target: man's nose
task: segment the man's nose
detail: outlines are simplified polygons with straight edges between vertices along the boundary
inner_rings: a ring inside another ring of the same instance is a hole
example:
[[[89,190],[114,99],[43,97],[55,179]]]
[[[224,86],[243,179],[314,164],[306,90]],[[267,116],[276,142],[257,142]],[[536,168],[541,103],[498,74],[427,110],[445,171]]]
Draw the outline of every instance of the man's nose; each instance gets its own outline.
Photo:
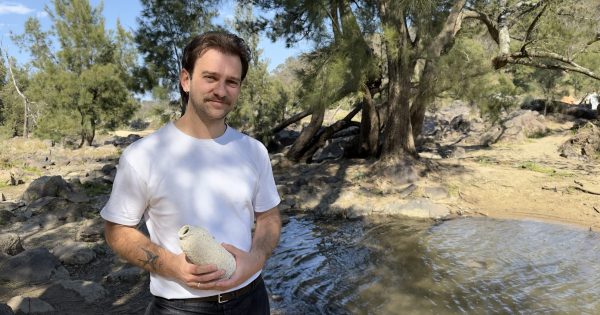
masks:
[[[226,90],[226,83],[223,81],[219,81],[214,88],[213,92],[216,96],[221,98],[226,96],[227,91]]]

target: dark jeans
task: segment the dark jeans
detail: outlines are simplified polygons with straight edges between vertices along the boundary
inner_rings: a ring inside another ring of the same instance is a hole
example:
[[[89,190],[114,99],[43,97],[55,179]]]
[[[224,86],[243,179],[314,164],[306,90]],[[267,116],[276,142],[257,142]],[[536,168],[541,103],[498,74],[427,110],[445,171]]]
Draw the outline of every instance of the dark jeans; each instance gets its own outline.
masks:
[[[158,297],[154,297],[146,310],[145,315],[199,315],[204,314],[208,315],[227,314],[235,315],[239,314],[256,315],[266,315],[270,314],[270,308],[268,296],[264,281],[261,279],[260,283],[251,291],[246,294],[224,303],[212,302],[204,302],[191,299],[177,299],[171,300]]]

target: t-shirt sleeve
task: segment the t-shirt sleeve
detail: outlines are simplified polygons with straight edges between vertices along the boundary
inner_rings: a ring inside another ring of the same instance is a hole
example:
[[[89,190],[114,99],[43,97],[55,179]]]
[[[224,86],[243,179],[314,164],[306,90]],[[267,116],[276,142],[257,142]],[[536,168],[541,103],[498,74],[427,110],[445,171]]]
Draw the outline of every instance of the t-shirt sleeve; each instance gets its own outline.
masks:
[[[277,190],[272,170],[272,166],[269,157],[268,152],[265,147],[261,145],[258,154],[259,179],[257,192],[254,199],[254,212],[265,212],[277,206],[281,200]]]
[[[107,203],[101,211],[101,215],[105,220],[116,223],[130,226],[138,224],[147,207],[147,186],[146,182],[128,161],[125,152],[120,158],[110,197]]]

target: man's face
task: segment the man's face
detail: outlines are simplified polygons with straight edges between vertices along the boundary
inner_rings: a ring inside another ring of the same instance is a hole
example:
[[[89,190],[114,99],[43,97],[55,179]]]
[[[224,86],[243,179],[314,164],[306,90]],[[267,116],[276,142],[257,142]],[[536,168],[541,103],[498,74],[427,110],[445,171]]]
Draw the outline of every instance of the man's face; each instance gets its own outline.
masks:
[[[240,58],[235,55],[224,54],[214,49],[208,49],[201,57],[196,60],[192,76],[185,70],[182,71],[181,80],[181,84],[185,91],[189,91],[189,99],[188,103],[199,118],[206,122],[215,121],[223,121],[227,114],[232,111],[236,102],[240,92],[242,67]]]

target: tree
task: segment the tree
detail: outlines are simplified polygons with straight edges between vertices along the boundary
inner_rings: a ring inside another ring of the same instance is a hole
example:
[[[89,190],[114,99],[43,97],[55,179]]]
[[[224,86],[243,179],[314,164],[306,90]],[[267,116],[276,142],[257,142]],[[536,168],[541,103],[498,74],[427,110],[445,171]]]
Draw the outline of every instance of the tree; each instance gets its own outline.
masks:
[[[29,97],[40,104],[39,128],[35,134],[58,140],[76,132],[80,138],[79,146],[92,144],[98,127],[113,128],[129,119],[137,107],[127,86],[130,82],[131,70],[136,54],[132,51],[131,37],[118,23],[116,34],[106,31],[102,14],[102,6],[92,7],[87,0],[54,0],[52,9],[46,8],[53,22],[55,33],[41,31],[38,23],[30,19],[25,33],[16,37],[19,42],[28,47],[33,57],[41,58],[34,63],[37,70],[32,76],[32,84],[29,89]],[[55,34],[60,49],[54,52],[50,50],[50,34]],[[78,122],[76,131],[66,127],[75,125],[74,118]],[[64,128],[60,128],[62,120]]]
[[[137,20],[139,25],[135,35],[135,41],[139,51],[143,56],[146,66],[136,69],[136,75],[143,80],[139,84],[139,90],[151,90],[156,86],[164,87],[172,93],[178,91],[179,85],[179,75],[181,71],[181,60],[183,49],[192,36],[214,28],[211,19],[217,15],[216,7],[222,1],[216,0],[194,0],[190,1],[176,0],[141,0],[143,8],[141,15]],[[181,104],[182,114],[185,109],[185,105]]]
[[[370,98],[369,82],[377,81],[378,73],[374,56],[360,28],[360,23],[352,8],[350,1],[342,0],[305,1],[259,0],[253,2],[264,9],[276,9],[274,18],[264,17],[255,25],[267,30],[272,38],[283,37],[290,46],[301,39],[313,40],[317,49],[300,59],[307,65],[301,72],[302,90],[300,101],[310,107],[312,113],[310,122],[287,153],[288,158],[299,160],[306,157],[306,152],[312,152],[311,147],[321,141],[314,141],[320,131],[326,108],[341,99],[363,91],[366,100]],[[379,127],[377,120],[372,130],[368,124],[374,121],[369,118],[363,120],[367,134],[374,133],[375,137],[364,137],[364,141],[375,141],[366,145],[366,150],[377,146]],[[374,113],[374,107],[372,102],[366,102],[362,113]]]

